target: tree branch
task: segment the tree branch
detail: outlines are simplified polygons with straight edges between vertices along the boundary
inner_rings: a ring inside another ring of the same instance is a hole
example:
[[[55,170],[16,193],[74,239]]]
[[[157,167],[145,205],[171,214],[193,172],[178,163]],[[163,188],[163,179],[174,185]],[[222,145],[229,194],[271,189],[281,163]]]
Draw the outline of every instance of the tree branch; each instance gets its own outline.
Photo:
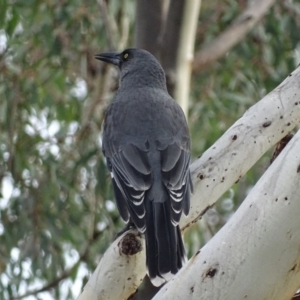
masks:
[[[113,300],[118,299],[120,300],[129,298],[136,290],[144,278],[146,271],[145,261],[144,240],[141,236],[142,235],[135,230],[125,233],[113,242],[103,256],[97,268],[87,283],[77,300],[88,300],[109,299]]]
[[[181,227],[184,229],[191,225],[190,219],[196,221],[209,207],[213,205],[220,196],[237,181],[244,176],[247,171],[257,162],[264,153],[289,133],[294,128],[300,123],[300,104],[299,100],[300,90],[300,66],[295,71],[288,76],[279,86],[261,100],[246,111],[244,115],[231,126],[217,142],[213,145],[196,161],[191,165],[191,169],[194,186],[194,194],[192,198],[197,200],[191,202],[191,210],[188,218],[183,216],[181,222]]]
[[[194,54],[194,46],[199,13],[201,4],[201,0],[196,0],[192,1],[186,0],[184,6],[184,11],[183,20],[180,33],[180,38],[177,58],[176,71],[176,79],[177,83],[175,86],[174,98],[181,106],[187,117],[188,111],[191,72],[192,71],[191,64],[193,60]]]
[[[249,170],[260,158],[263,154],[291,131],[300,121],[300,67],[298,67],[285,81],[260,101],[251,107],[236,123],[232,125],[222,137],[197,160],[191,166],[192,178],[194,186],[194,193],[191,199],[191,209],[188,217],[183,216],[180,225],[183,230],[187,228],[204,214],[207,209],[215,203],[223,193],[227,190]],[[84,298],[80,297],[77,299],[97,299],[96,297],[103,299],[113,299],[109,297],[112,290],[120,296],[116,299],[126,299],[133,293],[132,286],[126,284],[126,278],[135,278],[135,286],[140,278],[144,277],[146,272],[145,265],[144,251],[135,255],[120,256],[119,240],[118,238],[109,248],[85,288],[84,292],[94,296],[94,298]],[[105,276],[107,270],[111,270],[110,276],[104,281],[97,280],[98,276]],[[124,275],[124,263],[126,267],[126,275]],[[117,264],[122,262],[121,267]]]
[[[189,263],[179,272],[175,279],[166,284],[153,299],[192,299],[204,300],[209,299],[223,299],[270,299],[274,300],[291,299],[299,286],[300,278],[300,205],[299,201],[300,195],[300,130],[289,143],[261,178],[234,215],[208,243],[190,259]]]
[[[98,0],[98,3],[100,7],[100,11],[102,19],[104,23],[105,33],[106,31],[106,36],[108,43],[110,52],[111,51],[116,51],[117,49],[117,44],[118,46],[117,40],[119,35],[117,25],[113,17],[109,15],[109,11],[108,10],[107,5],[104,0]]]
[[[201,71],[212,63],[220,58],[225,55],[227,51],[228,51],[244,38],[244,37],[264,16],[268,11],[271,6],[275,3],[275,0],[257,0],[253,1],[250,1],[250,6],[246,9],[242,15],[237,18],[235,22],[218,37],[210,44],[203,48],[203,49],[196,53],[195,58],[193,64],[193,72],[199,72]]]
[[[80,262],[84,260],[88,254],[91,244],[90,242],[85,248],[83,252],[80,256],[77,262],[70,268],[62,273],[59,277],[55,278],[52,282],[50,282],[41,288],[26,292],[25,294],[19,296],[11,297],[10,300],[16,300],[23,299],[23,298],[36,295],[42,292],[44,292],[56,287],[60,282],[70,277],[70,274],[79,267]]]

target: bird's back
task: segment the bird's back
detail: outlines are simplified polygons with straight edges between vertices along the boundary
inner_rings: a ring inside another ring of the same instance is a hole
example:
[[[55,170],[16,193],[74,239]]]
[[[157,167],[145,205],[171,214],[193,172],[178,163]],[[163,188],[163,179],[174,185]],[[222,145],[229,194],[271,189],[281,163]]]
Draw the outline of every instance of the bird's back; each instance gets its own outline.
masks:
[[[107,108],[104,125],[103,138],[103,148],[108,156],[113,155],[109,151],[106,146],[107,142],[114,140],[115,148],[117,144],[119,146],[113,151],[117,151],[130,142],[143,149],[146,142],[159,144],[176,142],[183,149],[189,150],[190,145],[188,127],[182,109],[169,95],[166,91],[155,88],[144,87],[136,89],[119,90],[112,104]]]

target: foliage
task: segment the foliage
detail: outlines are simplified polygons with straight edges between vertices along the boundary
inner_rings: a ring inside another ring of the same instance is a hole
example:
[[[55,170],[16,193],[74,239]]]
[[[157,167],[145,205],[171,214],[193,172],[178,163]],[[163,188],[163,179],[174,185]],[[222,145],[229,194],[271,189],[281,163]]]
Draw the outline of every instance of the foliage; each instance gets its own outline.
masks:
[[[100,132],[104,109],[116,89],[116,71],[94,60],[93,55],[109,48],[104,21],[101,17],[97,1],[43,1],[37,0],[23,1],[0,0],[0,180],[1,184],[0,211],[0,299],[7,299],[46,286],[53,299],[73,299],[71,287],[77,294],[84,283],[84,277],[95,269],[97,262],[117,232],[123,225],[114,206],[110,181],[101,152]],[[278,85],[295,67],[299,61],[299,44],[296,32],[299,25],[299,7],[283,1],[275,6],[261,23],[236,47],[222,59],[200,74],[194,74],[192,84],[189,121],[192,137],[193,154],[195,158],[208,148],[245,110]],[[216,38],[245,7],[244,1],[216,1],[203,1],[200,17],[196,49]],[[226,194],[207,221],[212,234],[224,223],[243,199],[246,193],[261,175],[268,164],[268,158],[263,158],[249,174]],[[109,11],[119,28],[128,24],[128,28],[120,31],[128,34],[127,46],[132,46],[134,26],[134,1],[109,0]],[[208,239],[195,228],[186,235],[191,253]],[[39,293],[31,299],[45,299],[45,293]]]

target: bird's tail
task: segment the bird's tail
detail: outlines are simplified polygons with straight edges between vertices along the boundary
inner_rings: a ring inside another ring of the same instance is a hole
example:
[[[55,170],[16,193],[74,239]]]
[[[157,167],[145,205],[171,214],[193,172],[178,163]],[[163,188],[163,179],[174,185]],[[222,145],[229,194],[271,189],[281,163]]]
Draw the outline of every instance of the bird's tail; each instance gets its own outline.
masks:
[[[148,271],[148,274],[153,285],[158,286],[171,279],[178,271],[182,266],[185,260],[185,252],[180,230],[179,226],[174,226],[171,221],[170,209],[171,210],[170,204],[166,201],[163,203],[156,203],[153,201],[146,201],[148,206],[146,210],[146,229],[145,233],[146,245],[146,263]]]

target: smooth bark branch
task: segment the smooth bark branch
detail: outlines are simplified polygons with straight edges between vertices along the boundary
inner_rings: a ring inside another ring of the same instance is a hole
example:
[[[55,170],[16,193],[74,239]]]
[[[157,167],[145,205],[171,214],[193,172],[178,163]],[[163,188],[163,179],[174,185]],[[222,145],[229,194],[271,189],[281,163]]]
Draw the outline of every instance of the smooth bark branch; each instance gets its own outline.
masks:
[[[249,170],[270,147],[274,145],[292,130],[300,121],[300,68],[298,67],[287,79],[274,90],[253,106],[210,148],[196,161],[191,166],[192,178],[194,185],[194,193],[191,199],[191,210],[189,216],[182,218],[181,227],[185,229],[196,220],[227,190]],[[100,262],[99,266],[92,276],[84,290],[85,294],[90,292],[100,299],[113,299],[108,297],[113,289],[118,295],[118,299],[127,299],[132,293],[132,287],[125,284],[126,278],[136,278],[137,283],[146,273],[144,252],[120,258],[118,247],[119,240],[116,240],[110,247]],[[128,263],[125,271],[123,265],[119,266],[120,259]],[[110,269],[110,277],[105,280],[105,275]],[[89,297],[80,299],[98,299]],[[179,285],[183,287],[184,281]]]
[[[244,37],[257,23],[268,11],[271,6],[275,3],[275,0],[258,0],[254,1],[250,1],[250,5],[242,15],[226,30],[210,44],[195,54],[195,58],[193,64],[193,71],[197,72],[201,71],[213,62],[225,55],[227,51],[237,44],[240,40],[241,41]]]
[[[146,273],[145,258],[145,252],[141,251],[144,247],[144,240],[136,230],[127,232],[114,241],[103,256],[98,266],[84,288],[84,289],[77,299],[78,300],[117,300],[127,299],[130,295],[134,294],[136,290],[142,281]]]
[[[184,229],[191,224],[191,220],[195,220],[212,205],[215,203],[218,198],[246,173],[259,159],[264,153],[289,133],[294,127],[300,123],[300,66],[292,74],[275,89],[261,100],[250,108],[240,119],[233,124],[217,142],[213,145],[196,161],[191,165],[191,169],[194,187],[194,194],[192,198],[190,215],[187,218],[183,216],[180,226]]]
[[[214,237],[197,253],[191,258],[189,262],[178,274],[175,278],[164,286],[154,298],[167,300],[192,299],[204,300],[209,299],[270,299],[274,300],[291,299],[299,286],[300,278],[300,163],[300,130],[264,174],[234,215]]]
[[[183,20],[181,28],[179,45],[177,57],[176,70],[176,81],[174,95],[175,100],[180,104],[186,116],[188,112],[189,94],[190,90],[190,81],[192,69],[192,63],[194,56],[194,46],[199,13],[201,4],[201,0],[193,0],[195,1],[186,0],[184,4],[184,11]]]

